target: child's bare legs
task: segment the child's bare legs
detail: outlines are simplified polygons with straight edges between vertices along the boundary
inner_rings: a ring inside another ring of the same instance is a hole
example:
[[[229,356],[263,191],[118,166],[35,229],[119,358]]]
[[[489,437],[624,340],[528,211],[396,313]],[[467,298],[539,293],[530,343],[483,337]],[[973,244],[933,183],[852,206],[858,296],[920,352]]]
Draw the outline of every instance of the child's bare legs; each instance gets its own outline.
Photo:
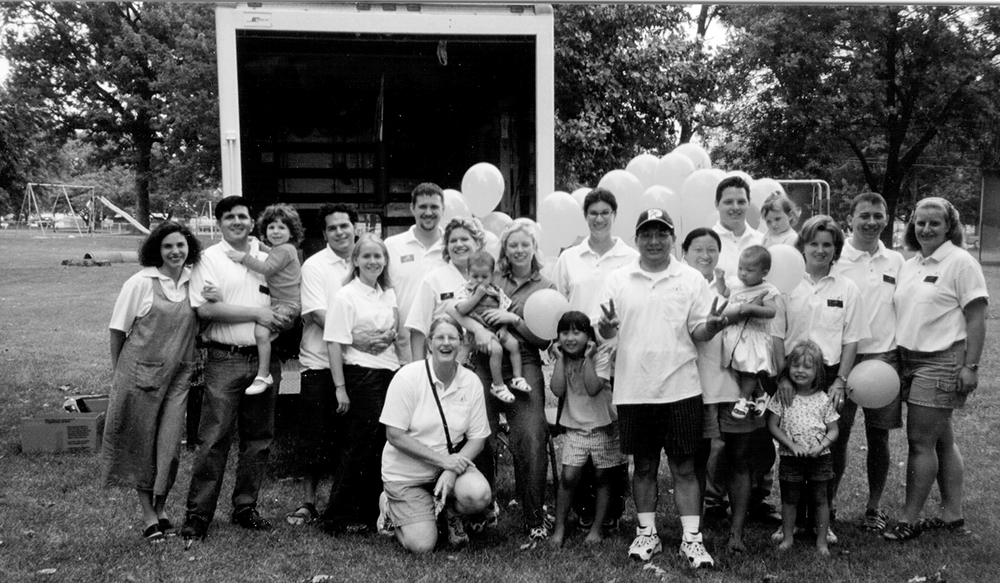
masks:
[[[596,492],[594,519],[590,530],[585,540],[586,543],[597,543],[603,541],[603,533],[602,529],[607,513],[611,496],[611,488],[607,469],[598,468],[595,472]]]
[[[497,337],[504,350],[509,356],[511,363],[513,376],[511,384],[511,388],[525,392],[530,392],[531,388],[523,377],[519,342],[512,335],[507,332],[506,327],[502,327],[497,330]]]
[[[782,503],[782,522],[783,538],[778,548],[783,551],[791,548],[794,542],[794,530],[795,526],[798,502],[802,492],[803,483],[797,482],[792,482],[781,480],[780,487]],[[825,545],[825,528],[823,534]],[[823,491],[825,497],[825,488]]]
[[[729,465],[729,476],[728,485],[732,519],[728,549],[738,552],[743,552],[747,550],[742,538],[744,524],[746,519],[750,499],[751,485],[751,472],[750,461],[753,455],[751,448],[751,434],[725,433],[723,437],[725,444],[724,456]]]
[[[814,481],[812,491],[813,492],[812,501],[814,508],[816,537],[816,546],[818,551],[821,555],[828,556],[829,552],[827,539],[829,524],[829,500],[827,482]]]
[[[269,369],[271,353],[271,332],[269,328],[259,325],[255,325],[254,333],[258,356],[258,369],[256,377],[253,382],[245,391],[247,395],[254,395],[262,393],[271,385],[273,381],[269,373]]]
[[[515,398],[503,381],[502,372],[503,348],[497,340],[491,339],[489,347],[489,364],[491,373],[492,381],[491,393],[502,402],[507,403],[513,402]]]
[[[553,532],[549,538],[550,544],[554,547],[562,547],[565,539],[565,525],[572,502],[574,493],[582,474],[582,466],[572,466],[563,464],[557,497],[555,524]],[[595,519],[595,524],[600,525]]]

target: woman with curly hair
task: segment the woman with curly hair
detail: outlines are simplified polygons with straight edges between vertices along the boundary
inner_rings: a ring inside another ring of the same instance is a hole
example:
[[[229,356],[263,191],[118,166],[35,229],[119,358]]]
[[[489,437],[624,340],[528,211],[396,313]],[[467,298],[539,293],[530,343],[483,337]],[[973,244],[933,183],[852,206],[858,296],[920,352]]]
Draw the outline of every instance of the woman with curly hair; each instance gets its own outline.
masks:
[[[176,477],[188,395],[189,381],[193,369],[195,339],[198,329],[197,318],[188,298],[189,278],[192,266],[199,261],[201,249],[198,239],[184,226],[170,221],[160,224],[143,242],[139,251],[139,259],[144,268],[126,281],[116,302],[110,324],[110,352],[113,369],[112,387],[102,449],[104,485],[132,488],[137,491],[144,524],[143,537],[150,542],[159,542],[177,532],[165,513],[165,502]]]

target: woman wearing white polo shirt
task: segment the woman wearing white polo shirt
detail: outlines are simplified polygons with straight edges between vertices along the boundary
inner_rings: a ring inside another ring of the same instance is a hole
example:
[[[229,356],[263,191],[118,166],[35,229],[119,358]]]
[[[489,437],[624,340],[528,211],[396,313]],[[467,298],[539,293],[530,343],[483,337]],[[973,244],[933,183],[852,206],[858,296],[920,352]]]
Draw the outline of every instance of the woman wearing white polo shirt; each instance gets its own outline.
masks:
[[[444,231],[444,247],[442,254],[445,264],[429,272],[420,283],[404,326],[409,329],[412,361],[424,360],[426,350],[426,340],[430,325],[435,319],[446,314],[446,308],[452,303],[456,291],[467,282],[469,277],[468,260],[476,252],[482,249],[484,244],[484,233],[481,223],[475,218],[456,217],[449,222]]]
[[[493,499],[489,484],[473,463],[483,448],[490,431],[486,413],[484,389],[476,374],[458,364],[457,359],[463,339],[462,329],[449,316],[434,319],[429,328],[429,358],[405,365],[391,381],[380,420],[386,427],[387,442],[382,454],[382,475],[384,491],[380,499],[379,532],[383,534],[393,533],[407,551],[423,554],[434,549],[438,534],[436,515],[442,510],[446,512],[449,546],[456,547],[468,542],[462,517],[484,511]]]
[[[334,296],[324,327],[324,339],[327,343],[332,377],[335,385],[338,408],[337,412],[345,416],[344,439],[341,461],[334,475],[329,502],[323,516],[324,527],[332,531],[363,531],[374,525],[378,510],[378,495],[381,487],[380,458],[385,441],[385,433],[378,420],[384,404],[387,389],[394,373],[399,367],[399,360],[392,344],[376,353],[365,352],[354,345],[354,337],[363,333],[395,331],[398,327],[398,311],[394,292],[389,286],[387,271],[388,254],[382,239],[372,234],[364,234],[358,241],[351,255],[352,271],[347,282]]]
[[[985,322],[988,294],[981,266],[962,248],[963,236],[959,214],[952,204],[934,196],[919,201],[904,234],[907,247],[919,251],[900,268],[894,301],[897,313],[896,339],[899,346],[903,398],[907,405],[908,462],[905,504],[899,520],[884,531],[883,536],[888,540],[905,541],[916,537],[925,529],[940,529],[956,534],[967,534],[962,507],[964,462],[954,437],[953,410],[963,407],[968,395],[978,386],[978,368],[985,337]],[[940,516],[918,522],[920,513],[936,479],[941,492]]]
[[[777,369],[783,368],[785,358],[798,343],[804,340],[813,341],[822,349],[826,378],[832,381],[830,385],[822,388],[828,393],[831,404],[839,411],[844,406],[847,380],[855,361],[858,342],[870,336],[870,328],[857,285],[847,277],[830,269],[840,256],[845,242],[843,232],[833,219],[826,215],[815,215],[803,225],[797,247],[804,256],[806,266],[804,279],[791,293],[778,295],[777,313],[772,323]],[[794,393],[789,383],[779,387],[782,404],[789,404]],[[835,543],[837,538],[831,527],[828,531],[828,542]]]

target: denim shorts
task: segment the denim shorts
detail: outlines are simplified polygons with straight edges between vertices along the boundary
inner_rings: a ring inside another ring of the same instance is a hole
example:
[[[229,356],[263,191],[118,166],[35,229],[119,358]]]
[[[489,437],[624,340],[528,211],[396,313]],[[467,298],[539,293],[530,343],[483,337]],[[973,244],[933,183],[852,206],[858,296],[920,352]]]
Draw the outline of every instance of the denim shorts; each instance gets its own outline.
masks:
[[[957,390],[958,374],[964,361],[965,341],[962,340],[939,352],[916,352],[900,347],[899,352],[900,356],[901,398],[909,404],[941,409],[958,409],[964,406],[968,394],[959,394]]]
[[[779,471],[779,478],[780,482],[802,483],[807,481],[812,483],[832,480],[834,476],[831,454],[825,454],[815,458],[810,457],[780,456]]]

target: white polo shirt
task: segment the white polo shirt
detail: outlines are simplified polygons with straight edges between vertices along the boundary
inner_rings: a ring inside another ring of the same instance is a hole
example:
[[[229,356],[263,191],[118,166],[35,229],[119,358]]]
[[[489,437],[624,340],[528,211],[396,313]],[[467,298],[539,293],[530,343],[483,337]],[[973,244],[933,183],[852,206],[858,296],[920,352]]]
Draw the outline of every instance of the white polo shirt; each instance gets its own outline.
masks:
[[[601,256],[592,250],[587,239],[577,245],[564,250],[559,256],[553,271],[552,278],[559,292],[566,296],[569,301],[571,310],[577,310],[589,315],[598,309],[599,296],[606,278],[614,270],[630,263],[639,257],[638,252],[616,236],[613,247]]]
[[[899,346],[915,351],[926,352],[935,352],[947,349],[954,343],[967,337],[966,323],[963,308],[977,298],[989,298],[981,266],[968,252],[947,241],[929,257],[925,258],[919,253],[906,261],[901,269],[894,299],[897,316],[896,338]]]
[[[200,261],[192,268],[189,298],[192,307],[197,308],[209,302],[201,295],[206,283],[216,286],[220,294],[222,302],[228,305],[259,308],[270,306],[270,296],[260,291],[267,286],[264,276],[253,271],[244,266],[229,259],[226,253],[234,248],[224,240],[203,250]],[[202,333],[202,338],[209,341],[236,346],[255,346],[254,328],[255,321],[239,323],[210,322]],[[262,261],[266,260],[267,254],[260,251],[259,242],[255,239],[251,239],[249,253],[255,258]]]
[[[153,280],[158,279],[166,299],[175,303],[188,300],[188,290],[191,268],[185,265],[176,284],[172,278],[163,274],[155,267],[146,267],[129,278],[124,284],[116,301],[110,323],[108,328],[129,333],[136,319],[147,315],[152,306],[154,297]]]
[[[425,247],[415,236],[416,225],[404,232],[387,238],[384,242],[389,253],[389,275],[392,286],[396,293],[401,321],[405,322],[421,281],[426,274],[445,263],[442,257],[443,243],[443,235],[431,247]],[[439,235],[443,232],[439,227]]]
[[[702,342],[695,341],[698,356],[697,361],[697,367],[703,392],[703,404],[713,404],[738,401],[740,395],[738,378],[735,372],[731,368],[722,366],[722,339],[723,335],[719,332],[710,340]],[[714,279],[708,286],[713,297],[718,297],[720,305],[725,299],[716,292]]]
[[[717,267],[724,270],[727,277],[735,276],[738,267],[739,257],[743,250],[753,245],[761,245],[765,236],[745,223],[745,229],[742,236],[738,237],[731,231],[722,225],[720,220],[711,228],[720,236],[722,244]]]
[[[437,317],[445,315],[447,306],[454,302],[455,295],[459,288],[466,283],[466,279],[452,263],[448,262],[428,273],[421,282],[419,286],[405,323],[405,327],[427,335],[431,324]]]
[[[389,385],[384,406],[379,423],[406,431],[407,435],[441,455],[448,455],[447,444],[441,417],[427,377],[425,360],[418,360],[403,367],[396,373]],[[455,377],[446,391],[430,366],[431,374],[447,420],[452,443],[456,446],[465,439],[483,439],[491,435],[487,418],[483,387],[476,374],[462,366],[458,367]],[[382,454],[382,478],[384,482],[405,481],[434,481],[441,472],[440,468],[412,457],[386,442]]]
[[[674,258],[663,272],[652,273],[642,270],[638,259],[608,274],[599,304],[604,305],[613,299],[620,323],[615,369],[614,405],[671,403],[702,394],[697,364],[697,352],[691,334],[698,325],[705,322],[714,296],[702,274]],[[600,306],[591,316],[594,322],[599,321],[602,312]]]
[[[375,369],[385,369],[394,370],[399,368],[399,362],[392,342],[381,353],[374,355],[352,347],[354,331],[384,332],[391,329],[396,329],[396,304],[395,293],[391,288],[383,290],[377,283],[375,287],[369,287],[357,277],[345,285],[335,294],[325,322],[323,339],[327,342],[334,342],[344,345],[343,356],[344,363]]]
[[[905,261],[899,252],[889,249],[880,241],[875,255],[854,248],[848,239],[844,245],[840,259],[830,269],[849,278],[857,285],[869,321],[871,337],[860,341],[858,345],[858,354],[874,354],[887,352],[895,349],[896,312],[893,303],[893,295],[896,287],[900,269]]]
[[[843,345],[862,340],[870,337],[870,328],[858,288],[849,278],[832,271],[829,275],[814,283],[805,275],[802,282],[789,294],[780,294],[777,299],[776,317],[772,319],[772,336],[783,339],[785,355],[789,354],[796,344],[805,340],[811,340],[821,348],[826,366],[840,363]]]
[[[351,269],[349,260],[340,257],[326,245],[322,249],[314,254],[303,263],[301,270],[301,298],[303,326],[299,358],[300,363],[305,370],[326,370],[330,368],[327,346],[324,338],[324,327],[313,321],[309,314],[318,311],[329,311],[334,295],[342,286]]]

